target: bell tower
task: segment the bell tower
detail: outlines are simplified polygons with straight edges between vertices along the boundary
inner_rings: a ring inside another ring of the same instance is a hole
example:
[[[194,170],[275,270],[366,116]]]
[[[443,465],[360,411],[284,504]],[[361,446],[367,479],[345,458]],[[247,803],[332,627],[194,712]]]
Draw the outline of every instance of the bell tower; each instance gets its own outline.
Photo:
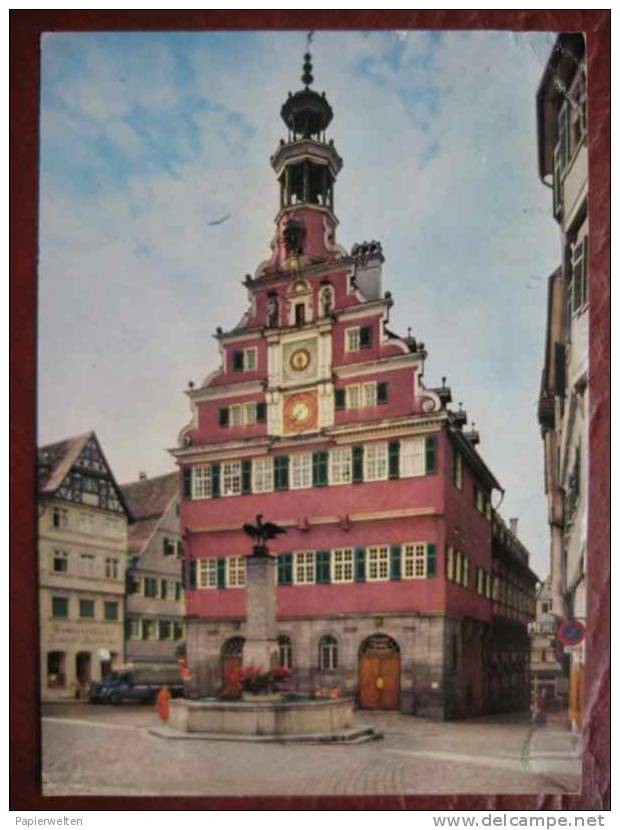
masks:
[[[320,94],[311,88],[313,82],[311,53],[305,53],[301,80],[305,87],[288,97],[281,109],[281,115],[288,132],[287,139],[282,139],[270,161],[280,186],[280,204],[276,222],[277,265],[283,270],[296,270],[310,264],[330,259],[336,255],[335,232],[338,222],[334,213],[334,183],[343,163],[335,148],[333,139],[326,139],[326,131],[333,117],[333,112],[324,92]]]

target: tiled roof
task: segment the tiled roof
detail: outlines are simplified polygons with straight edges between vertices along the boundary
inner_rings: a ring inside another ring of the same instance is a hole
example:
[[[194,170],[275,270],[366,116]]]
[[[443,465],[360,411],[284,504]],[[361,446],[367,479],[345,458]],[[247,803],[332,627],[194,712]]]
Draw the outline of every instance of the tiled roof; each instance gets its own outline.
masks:
[[[87,442],[95,434],[91,431],[87,433],[38,448],[38,465],[39,491],[48,495],[53,494],[62,483]]]
[[[166,510],[179,487],[179,481],[177,472],[155,477],[142,479],[121,486],[122,493],[136,522],[128,528],[128,541],[129,553],[140,554],[154,531],[161,516]]]

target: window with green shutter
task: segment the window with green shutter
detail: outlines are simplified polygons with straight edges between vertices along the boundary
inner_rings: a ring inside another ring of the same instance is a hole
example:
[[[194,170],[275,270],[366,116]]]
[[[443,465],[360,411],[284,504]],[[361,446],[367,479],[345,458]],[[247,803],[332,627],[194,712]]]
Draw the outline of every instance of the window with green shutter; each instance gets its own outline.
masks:
[[[266,422],[266,402],[258,402],[256,405],[256,418],[257,422]]]
[[[184,499],[189,500],[192,498],[192,471],[191,467],[184,467],[182,472],[183,488],[183,493]]]
[[[288,456],[274,456],[274,490],[287,490],[289,486],[289,460]]]
[[[328,486],[328,453],[325,451],[320,451],[313,453],[312,466],[313,486],[320,487]]]
[[[213,463],[211,466],[211,493],[213,498],[220,497],[220,463]]]
[[[345,389],[344,388],[340,389],[335,389],[334,393],[335,401],[335,410],[339,411],[345,409],[346,405],[346,398]]]
[[[435,436],[428,436],[425,441],[425,472],[427,475],[436,473],[437,440]]]
[[[365,549],[361,548],[355,550],[355,582],[362,582],[366,581],[366,560]]]
[[[117,602],[110,602],[106,601],[104,604],[104,619],[110,621],[114,621],[118,620],[118,610],[119,606]]]
[[[225,558],[217,558],[217,589],[224,589],[226,586],[226,562]]]
[[[363,482],[364,474],[364,450],[363,445],[357,445],[352,447],[352,479],[353,483],[359,483]]]
[[[243,350],[233,351],[233,371],[238,371],[242,372],[244,368],[244,359]]]
[[[196,590],[196,572],[197,568],[195,559],[185,560],[185,576],[186,590]]]
[[[331,554],[330,550],[320,550],[316,552],[315,564],[316,570],[316,582],[322,584],[330,583],[331,579],[331,570],[330,566]]]
[[[427,577],[435,577],[437,572],[436,549],[436,545],[433,543],[429,543],[427,546],[427,564],[426,573]]]
[[[291,585],[293,582],[293,555],[290,553],[284,553],[277,556],[277,576],[279,585]]]
[[[219,408],[219,427],[229,427],[229,407]]]
[[[390,580],[401,580],[401,546],[392,546],[390,550]]]
[[[244,459],[242,462],[242,485],[241,490],[242,494],[250,494],[252,491],[252,463],[251,459]]]
[[[388,404],[388,382],[377,382],[377,405]]]
[[[389,443],[388,450],[389,478],[392,479],[399,479],[400,446],[400,441],[393,441]]]
[[[359,341],[360,349],[370,348],[372,344],[372,328],[369,326],[361,326],[359,332]]]

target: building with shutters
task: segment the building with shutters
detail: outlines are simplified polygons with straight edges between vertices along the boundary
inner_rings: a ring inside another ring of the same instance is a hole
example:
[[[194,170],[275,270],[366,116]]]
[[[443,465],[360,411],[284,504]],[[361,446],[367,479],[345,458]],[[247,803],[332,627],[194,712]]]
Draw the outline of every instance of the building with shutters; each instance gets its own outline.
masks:
[[[120,486],[135,521],[129,528],[128,541],[127,593],[125,613],[126,661],[137,667],[147,669],[154,677],[159,669],[164,673],[177,666],[177,660],[184,652],[184,594],[182,580],[182,566],[183,548],[179,530],[179,491],[177,474],[173,473],[149,478],[141,473],[139,480]]]
[[[38,451],[38,516],[40,671],[42,701],[70,698],[86,692],[90,682],[100,680],[112,666],[124,660],[124,604],[128,522],[132,517],[122,493],[115,480],[94,432],[41,447]]]
[[[356,697],[360,707],[393,709],[442,718],[492,711],[497,690],[514,686],[513,705],[522,705],[529,663],[526,627],[534,612],[534,577],[527,565],[527,553],[492,509],[492,495],[502,489],[477,450],[478,434],[466,430],[466,412],[450,409],[451,393],[445,382],[431,389],[423,381],[426,350],[416,337],[399,335],[390,328],[391,295],[382,285],[383,252],[378,242],[355,244],[349,253],[337,241],[333,191],[343,161],[325,131],[333,118],[328,99],[312,90],[310,55],[305,56],[303,89],[288,98],[280,111],[287,131],[271,159],[281,196],[270,255],[245,282],[249,308],[231,331],[216,331],[222,367],[187,392],[192,415],[174,450],[182,481],[181,524],[185,554],[187,654],[198,694],[216,692],[242,660],[245,624],[245,558],[252,544],[241,528],[260,514],[287,530],[268,546],[277,559],[277,606],[280,664],[293,668],[293,685],[303,692],[335,687]]]
[[[537,96],[539,176],[552,191],[552,209],[559,226],[561,239],[561,265],[549,278],[546,341],[538,414],[544,445],[545,477],[550,533],[550,589],[553,612],[558,622],[572,618],[586,624],[586,611],[589,393],[588,388],[589,346],[588,266],[588,164],[587,103],[585,39],[581,33],[564,33],[559,35],[541,80]],[[574,729],[580,729],[585,647],[583,643],[570,651],[570,718]]]

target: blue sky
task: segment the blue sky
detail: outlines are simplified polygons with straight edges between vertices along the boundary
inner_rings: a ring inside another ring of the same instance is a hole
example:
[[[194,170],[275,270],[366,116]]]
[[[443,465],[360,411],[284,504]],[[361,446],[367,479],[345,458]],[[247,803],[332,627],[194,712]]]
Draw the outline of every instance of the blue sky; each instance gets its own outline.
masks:
[[[42,43],[39,320],[39,439],[42,443],[95,428],[120,482],[173,469],[169,448],[190,415],[184,391],[189,379],[199,382],[218,364],[214,328],[235,326],[247,305],[241,282],[268,255],[278,197],[269,159],[284,129],[278,113],[288,91],[299,88],[305,37],[300,32],[46,34]],[[507,490],[501,513],[520,518],[520,533],[541,576],[545,572],[548,548],[543,481],[542,445],[536,419],[546,312],[546,278],[559,262],[559,233],[550,215],[551,195],[536,176],[535,92],[555,36],[544,32],[317,32],[312,44],[316,90],[325,90],[336,115],[329,130],[345,163],[336,188],[339,242],[347,247],[366,239],[380,239],[385,255],[384,286],[395,298],[391,327],[404,333],[409,325],[430,351],[424,379],[432,387],[446,374],[456,403],[461,400],[482,435],[481,452]],[[207,224],[229,212],[231,218],[217,227]]]

